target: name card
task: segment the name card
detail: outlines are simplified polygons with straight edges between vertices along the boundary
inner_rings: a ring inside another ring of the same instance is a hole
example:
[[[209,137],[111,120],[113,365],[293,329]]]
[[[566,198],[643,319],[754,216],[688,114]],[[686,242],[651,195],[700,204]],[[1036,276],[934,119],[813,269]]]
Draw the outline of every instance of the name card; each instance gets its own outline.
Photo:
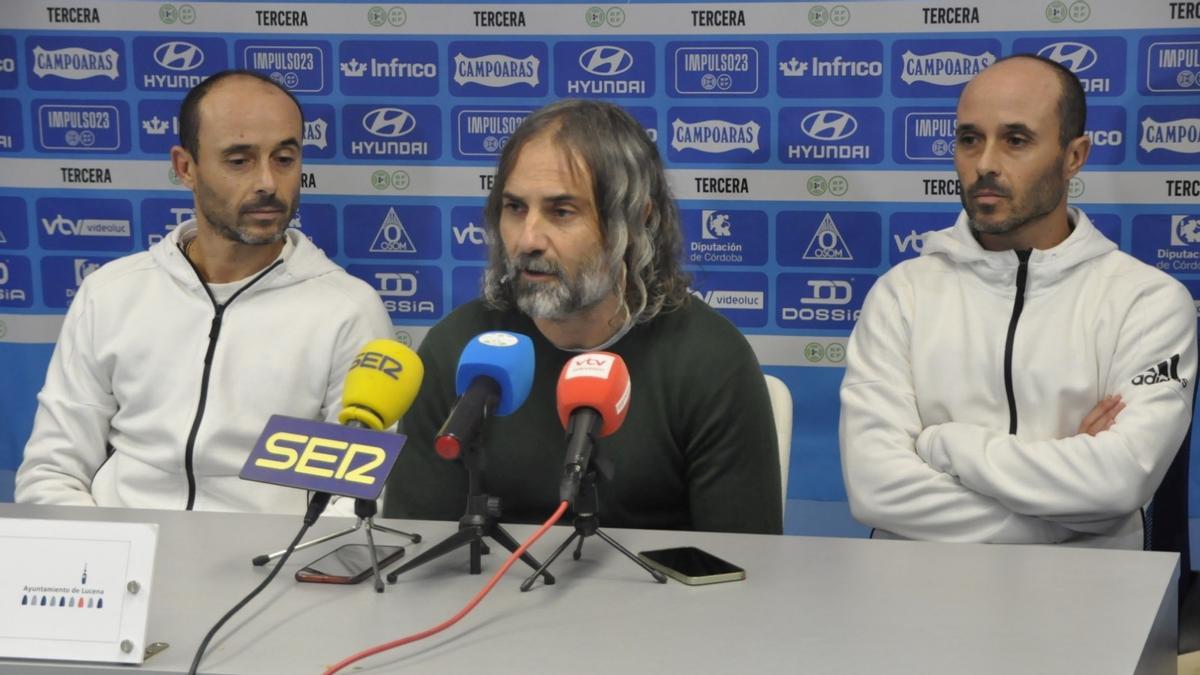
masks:
[[[0,518],[0,601],[0,657],[142,664],[146,647],[146,631],[158,528],[157,524]]]

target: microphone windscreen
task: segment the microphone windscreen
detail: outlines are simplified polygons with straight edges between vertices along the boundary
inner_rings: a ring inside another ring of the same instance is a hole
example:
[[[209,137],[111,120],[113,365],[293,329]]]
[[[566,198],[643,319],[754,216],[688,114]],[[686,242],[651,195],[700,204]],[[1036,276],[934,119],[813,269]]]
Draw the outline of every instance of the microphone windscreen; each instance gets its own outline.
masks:
[[[345,380],[343,395],[343,408],[338,417],[341,424],[357,421],[374,430],[381,430],[391,426],[410,408],[420,388],[424,373],[423,365],[418,355],[408,347],[394,340],[377,339],[364,346],[354,360]]]
[[[532,340],[526,336],[518,333],[494,331],[481,334],[469,341],[461,354],[456,374],[456,392],[460,397],[476,378],[483,376],[493,379],[499,385],[500,399],[496,409],[491,414],[502,416],[510,414],[519,408],[527,398],[532,384],[535,360]]]
[[[618,430],[623,423],[628,412],[631,392],[631,382],[627,366],[619,355],[606,352],[589,352],[572,357],[564,366],[557,384],[557,408],[562,425],[566,428],[572,412],[581,407],[592,408],[600,414],[603,421],[598,436],[607,436]]]

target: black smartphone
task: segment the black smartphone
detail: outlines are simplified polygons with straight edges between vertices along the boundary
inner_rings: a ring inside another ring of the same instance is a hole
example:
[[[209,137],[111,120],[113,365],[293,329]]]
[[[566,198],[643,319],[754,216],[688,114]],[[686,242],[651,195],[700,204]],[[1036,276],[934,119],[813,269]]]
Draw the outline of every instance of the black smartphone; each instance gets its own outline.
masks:
[[[745,570],[699,548],[689,546],[647,551],[643,551],[638,554],[639,559],[670,577],[688,585],[700,585],[741,580],[745,579]]]
[[[314,561],[295,573],[295,580],[302,582],[341,584],[356,584],[371,576],[372,570],[369,546],[364,544],[346,544]],[[402,546],[377,546],[378,565],[381,571],[404,556],[405,550]]]

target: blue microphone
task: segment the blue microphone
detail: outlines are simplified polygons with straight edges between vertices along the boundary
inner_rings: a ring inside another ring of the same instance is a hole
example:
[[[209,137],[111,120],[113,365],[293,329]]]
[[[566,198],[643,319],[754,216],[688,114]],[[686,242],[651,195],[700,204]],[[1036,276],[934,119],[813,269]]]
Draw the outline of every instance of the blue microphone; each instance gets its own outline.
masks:
[[[485,419],[492,415],[505,416],[515,411],[524,403],[531,389],[535,362],[532,340],[523,334],[496,331],[479,334],[468,343],[461,354],[456,373],[456,392],[460,397],[435,438],[435,450],[443,459],[451,460],[459,458],[478,433]]]

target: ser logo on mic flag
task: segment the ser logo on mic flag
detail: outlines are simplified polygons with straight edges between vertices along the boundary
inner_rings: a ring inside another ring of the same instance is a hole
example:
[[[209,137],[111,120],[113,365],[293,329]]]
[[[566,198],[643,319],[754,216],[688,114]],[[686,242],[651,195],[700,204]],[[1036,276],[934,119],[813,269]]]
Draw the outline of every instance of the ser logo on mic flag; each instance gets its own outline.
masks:
[[[239,474],[242,479],[369,500],[377,499],[406,440],[405,436],[278,415],[272,415]]]

